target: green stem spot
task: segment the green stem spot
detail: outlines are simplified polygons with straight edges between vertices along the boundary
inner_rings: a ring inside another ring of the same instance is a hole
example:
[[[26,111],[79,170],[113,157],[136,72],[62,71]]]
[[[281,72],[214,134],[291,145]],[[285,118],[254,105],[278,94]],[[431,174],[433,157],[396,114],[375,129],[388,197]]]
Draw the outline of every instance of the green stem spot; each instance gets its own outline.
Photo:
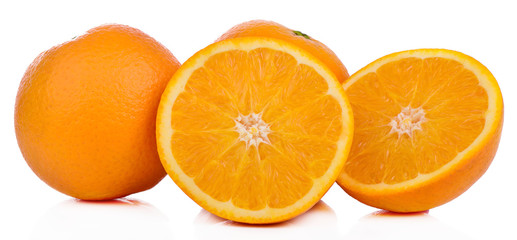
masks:
[[[306,35],[308,34],[303,33],[300,31],[293,31],[294,34],[298,36],[301,36],[307,39],[311,40],[310,36]]]

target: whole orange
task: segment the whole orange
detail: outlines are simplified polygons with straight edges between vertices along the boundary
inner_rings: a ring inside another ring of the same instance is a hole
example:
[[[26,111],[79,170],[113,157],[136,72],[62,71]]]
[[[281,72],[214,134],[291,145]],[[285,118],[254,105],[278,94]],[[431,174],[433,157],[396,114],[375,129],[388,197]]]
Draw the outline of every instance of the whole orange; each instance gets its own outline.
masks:
[[[322,43],[308,35],[299,31],[293,30],[275,22],[262,20],[252,20],[237,25],[233,27],[221,36],[217,41],[239,37],[269,37],[283,40],[295,45],[307,51],[325,64],[336,76],[339,82],[343,83],[349,76],[346,68],[337,56],[332,50]]]
[[[123,25],[112,24],[93,28],[83,35],[41,53],[28,68],[20,83],[15,106],[15,130],[20,149],[27,163],[38,177],[57,190],[72,197],[87,200],[101,200],[117,198],[148,189],[156,185],[166,174],[160,162],[156,148],[155,127],[156,113],[160,97],[168,81],[180,65],[171,52],[158,42],[138,29]]]

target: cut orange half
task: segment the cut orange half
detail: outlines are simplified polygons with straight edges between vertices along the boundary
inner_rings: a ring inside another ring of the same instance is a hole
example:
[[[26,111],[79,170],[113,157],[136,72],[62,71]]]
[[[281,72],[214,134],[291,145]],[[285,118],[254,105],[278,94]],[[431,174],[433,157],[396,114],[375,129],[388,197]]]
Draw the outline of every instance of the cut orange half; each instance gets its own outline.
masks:
[[[354,141],[344,168],[338,179],[339,185],[352,196],[362,202],[375,207],[398,212],[411,212],[427,210],[450,201],[468,189],[487,169],[495,155],[500,138],[503,120],[503,102],[500,90],[495,79],[486,67],[471,57],[455,51],[439,49],[422,49],[395,53],[378,59],[356,73],[343,85],[353,109],[355,124]]]
[[[248,223],[271,223],[283,221],[299,215],[313,206],[333,184],[343,166],[349,150],[353,133],[353,117],[343,89],[332,72],[316,58],[296,46],[281,40],[266,38],[250,37],[231,39],[215,43],[198,52],[183,64],[171,80],[162,96],[157,116],[157,139],[159,155],[168,174],[185,193],[206,210],[226,219]]]

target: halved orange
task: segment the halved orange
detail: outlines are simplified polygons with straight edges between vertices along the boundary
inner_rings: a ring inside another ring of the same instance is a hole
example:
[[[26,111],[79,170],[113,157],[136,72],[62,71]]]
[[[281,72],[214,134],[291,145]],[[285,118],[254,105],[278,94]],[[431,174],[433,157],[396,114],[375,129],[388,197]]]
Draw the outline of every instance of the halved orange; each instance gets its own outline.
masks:
[[[354,141],[344,168],[338,179],[339,185],[350,195],[362,202],[375,207],[398,212],[411,212],[427,210],[450,201],[468,189],[488,168],[496,152],[501,134],[503,119],[503,100],[498,84],[487,68],[471,57],[455,51],[440,49],[422,49],[395,53],[376,60],[356,73],[343,85],[353,109],[355,124]]]
[[[353,131],[353,119],[350,107],[344,91],[333,73],[317,59],[302,49],[282,40],[257,37],[246,37],[226,40],[215,43],[198,52],[183,64],[171,80],[162,96],[157,116],[157,139],[159,155],[168,174],[185,193],[206,210],[226,219],[248,223],[274,223],[292,218],[311,208],[333,184],[342,168],[350,148]]]

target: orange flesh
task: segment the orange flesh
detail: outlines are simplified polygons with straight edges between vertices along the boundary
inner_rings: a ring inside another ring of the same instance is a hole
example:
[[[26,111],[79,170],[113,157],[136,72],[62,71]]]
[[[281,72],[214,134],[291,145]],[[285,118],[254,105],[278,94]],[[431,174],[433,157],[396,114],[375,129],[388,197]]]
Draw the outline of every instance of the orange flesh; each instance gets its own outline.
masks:
[[[194,71],[185,85],[185,89],[177,98],[172,108],[171,124],[173,131],[171,146],[173,156],[184,173],[193,179],[202,191],[221,202],[231,201],[237,207],[253,210],[259,210],[268,206],[272,208],[280,208],[291,205],[307,193],[313,187],[313,180],[323,175],[329,167],[336,153],[338,139],[342,131],[342,110],[337,100],[327,94],[329,84],[312,68],[299,62],[289,54],[266,48],[258,48],[250,51],[233,50],[213,55],[199,68]],[[250,145],[241,140],[236,128],[236,118],[258,113],[271,130],[267,136],[269,142]]]
[[[352,179],[365,184],[394,184],[413,179],[419,175],[432,172],[443,166],[471,144],[484,128],[486,112],[488,108],[488,97],[484,88],[480,86],[476,76],[456,61],[436,57],[434,58],[406,58],[383,65],[374,72],[368,73],[345,90],[351,103],[355,119],[354,141],[344,170]],[[420,128],[411,130],[411,134],[396,132],[391,124],[406,107],[416,110],[421,109],[425,116],[417,119],[403,118],[399,126],[415,126],[415,121],[420,123]]]

